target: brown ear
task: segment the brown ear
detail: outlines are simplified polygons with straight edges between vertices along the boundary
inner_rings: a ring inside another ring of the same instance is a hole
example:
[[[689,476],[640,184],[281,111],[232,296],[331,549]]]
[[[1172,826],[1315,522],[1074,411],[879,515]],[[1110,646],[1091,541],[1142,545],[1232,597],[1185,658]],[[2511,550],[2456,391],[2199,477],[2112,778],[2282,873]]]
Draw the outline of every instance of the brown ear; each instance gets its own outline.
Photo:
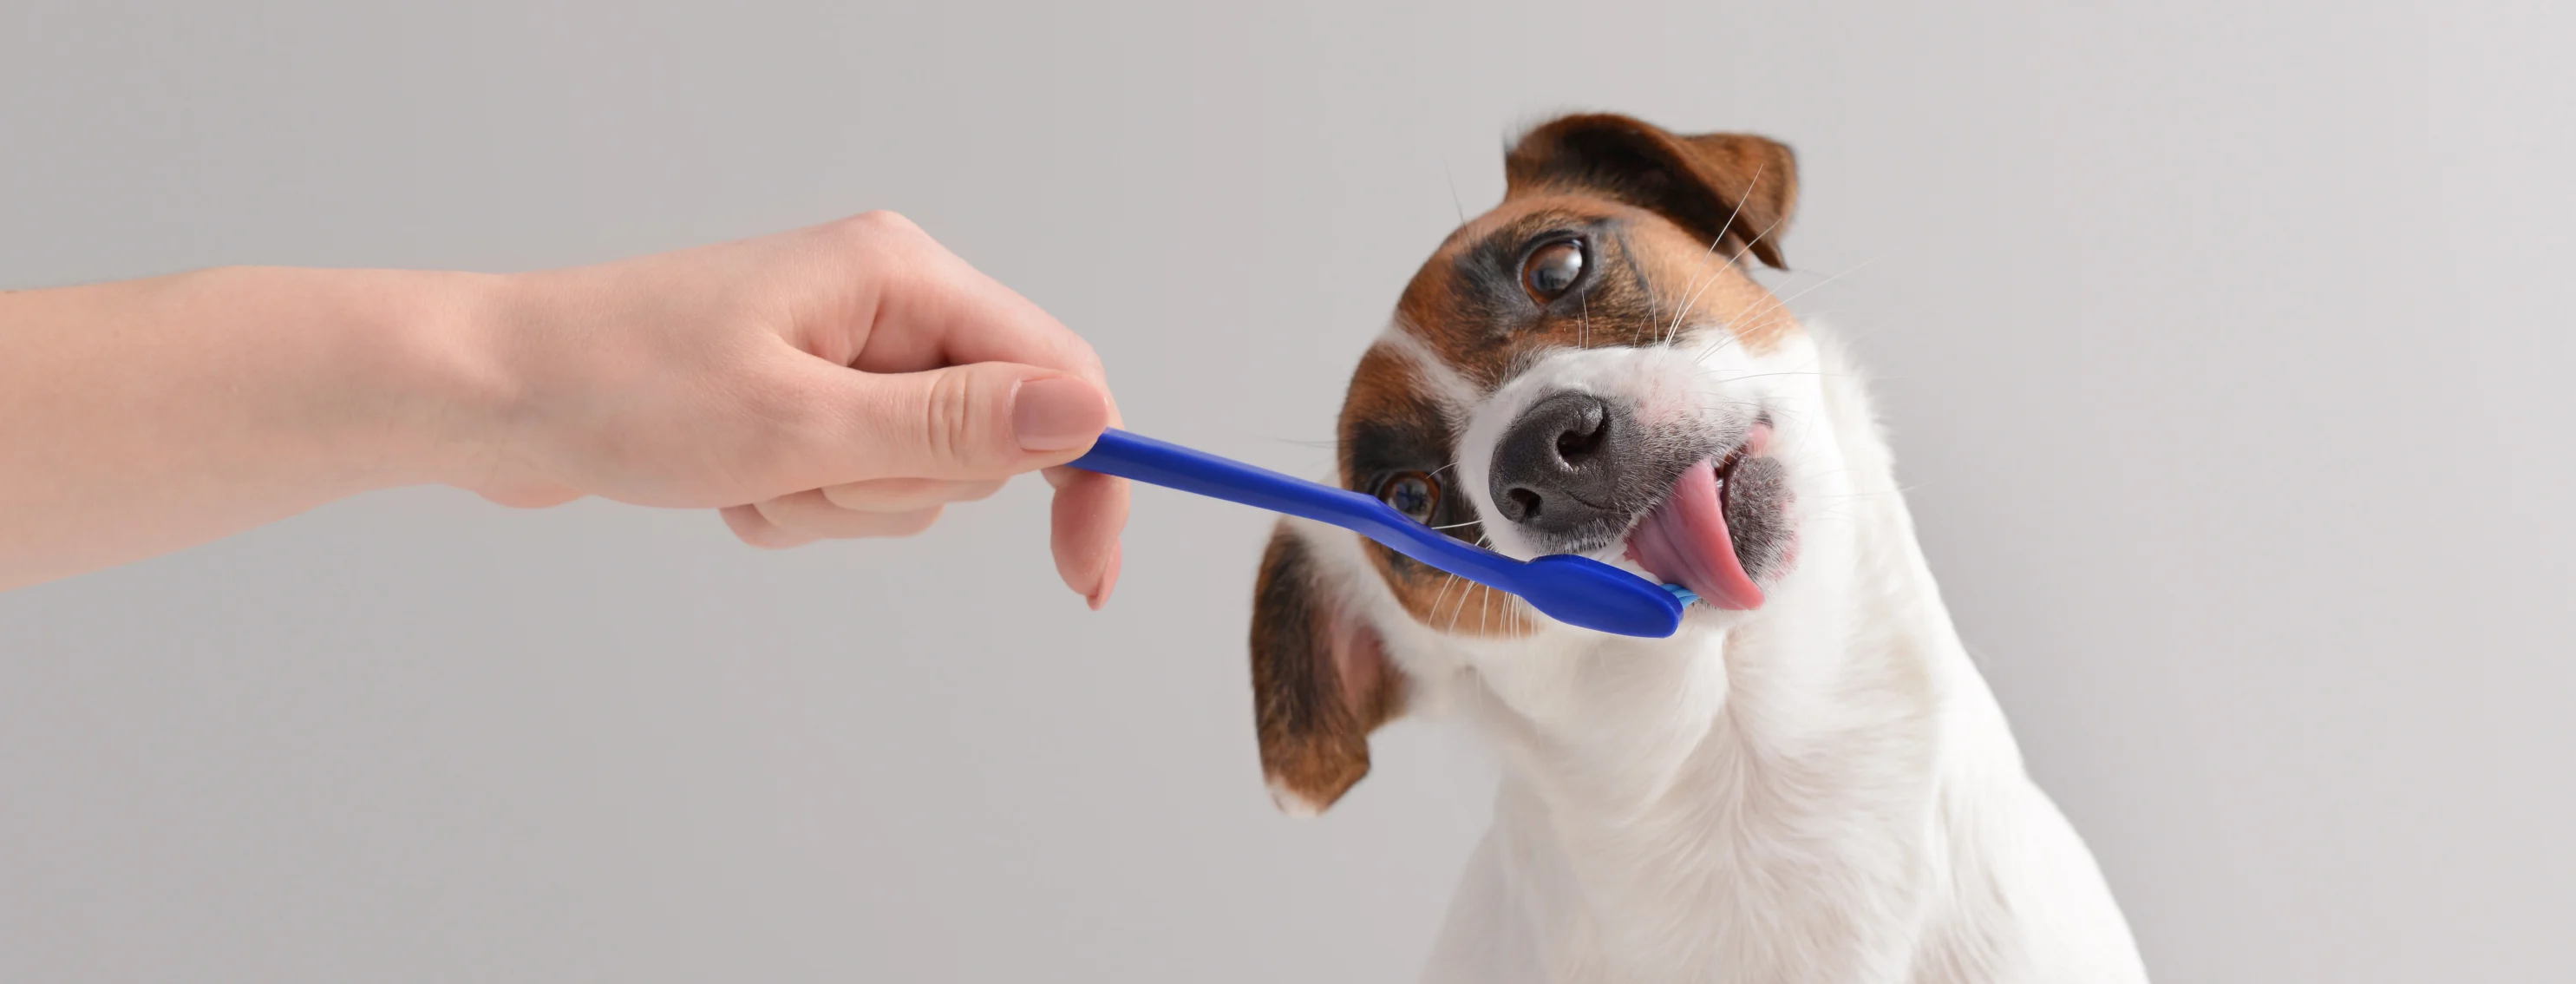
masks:
[[[1585,190],[1656,212],[1734,256],[1748,251],[1769,266],[1786,269],[1777,243],[1793,210],[1796,192],[1795,156],[1787,146],[1759,136],[1740,134],[1676,135],[1626,116],[1588,113],[1560,118],[1529,132],[1506,156],[1507,197],[1543,190]]]
[[[1310,817],[1328,807],[1369,771],[1368,732],[1400,713],[1405,682],[1386,657],[1381,637],[1334,592],[1310,547],[1284,520],[1276,529],[1263,558],[1256,588],[1250,642],[1256,718],[1261,760],[1274,799],[1283,812]]]

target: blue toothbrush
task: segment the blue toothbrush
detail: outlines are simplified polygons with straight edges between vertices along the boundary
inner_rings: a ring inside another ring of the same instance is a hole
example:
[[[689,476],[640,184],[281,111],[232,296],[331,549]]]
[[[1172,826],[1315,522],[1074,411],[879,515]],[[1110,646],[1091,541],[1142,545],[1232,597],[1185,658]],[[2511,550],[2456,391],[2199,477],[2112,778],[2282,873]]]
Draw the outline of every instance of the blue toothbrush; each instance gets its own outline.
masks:
[[[1089,452],[1069,464],[1075,467],[1289,514],[1349,529],[1429,566],[1519,596],[1550,617],[1572,625],[1628,636],[1663,638],[1676,633],[1685,605],[1696,597],[1677,585],[1660,585],[1586,557],[1559,554],[1522,562],[1460,541],[1408,518],[1377,498],[1305,480],[1116,429],[1108,429]]]

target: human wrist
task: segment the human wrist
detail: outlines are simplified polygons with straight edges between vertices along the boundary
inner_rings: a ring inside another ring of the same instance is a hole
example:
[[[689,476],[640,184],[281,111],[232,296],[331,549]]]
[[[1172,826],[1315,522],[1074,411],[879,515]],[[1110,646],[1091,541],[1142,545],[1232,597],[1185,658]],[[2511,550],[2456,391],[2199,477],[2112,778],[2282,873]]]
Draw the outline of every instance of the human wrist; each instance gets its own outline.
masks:
[[[469,484],[491,468],[497,422],[503,415],[510,383],[505,357],[507,276],[449,272],[367,270],[332,272],[340,288],[330,294],[356,306],[337,321],[354,325],[345,362],[365,392],[361,399],[374,413],[356,415],[351,456],[371,467],[368,484],[379,487],[425,484]]]

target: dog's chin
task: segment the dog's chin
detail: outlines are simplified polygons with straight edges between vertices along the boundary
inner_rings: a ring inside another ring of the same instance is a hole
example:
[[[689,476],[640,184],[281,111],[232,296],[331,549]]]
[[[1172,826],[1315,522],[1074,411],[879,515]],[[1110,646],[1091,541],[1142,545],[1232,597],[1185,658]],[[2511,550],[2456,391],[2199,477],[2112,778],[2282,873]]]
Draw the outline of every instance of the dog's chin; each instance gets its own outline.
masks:
[[[1739,611],[1758,609],[1766,598],[1761,584],[1774,580],[1785,569],[1793,541],[1789,520],[1790,497],[1785,466],[1767,454],[1773,430],[1767,422],[1759,422],[1730,451],[1684,468],[1661,500],[1636,521],[1625,539],[1625,558],[1664,582],[1682,585],[1713,609]]]

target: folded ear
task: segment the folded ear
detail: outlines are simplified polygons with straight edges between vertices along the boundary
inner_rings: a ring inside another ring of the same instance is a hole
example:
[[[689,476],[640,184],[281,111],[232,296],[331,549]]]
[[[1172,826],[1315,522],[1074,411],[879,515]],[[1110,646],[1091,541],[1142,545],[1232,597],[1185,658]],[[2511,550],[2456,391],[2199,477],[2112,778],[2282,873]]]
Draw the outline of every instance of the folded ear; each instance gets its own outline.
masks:
[[[1276,804],[1291,815],[1316,816],[1369,771],[1368,733],[1401,712],[1405,682],[1385,654],[1382,638],[1347,602],[1349,586],[1335,584],[1310,545],[1284,520],[1276,529],[1263,558],[1256,588],[1250,642],[1256,718],[1262,765]]]
[[[1795,158],[1789,147],[1763,137],[1741,134],[1676,135],[1632,118],[1608,113],[1561,117],[1530,132],[1506,155],[1507,197],[1540,190],[1585,190],[1656,212],[1735,256],[1748,251],[1770,266],[1786,269],[1777,242],[1792,212],[1796,191]]]

